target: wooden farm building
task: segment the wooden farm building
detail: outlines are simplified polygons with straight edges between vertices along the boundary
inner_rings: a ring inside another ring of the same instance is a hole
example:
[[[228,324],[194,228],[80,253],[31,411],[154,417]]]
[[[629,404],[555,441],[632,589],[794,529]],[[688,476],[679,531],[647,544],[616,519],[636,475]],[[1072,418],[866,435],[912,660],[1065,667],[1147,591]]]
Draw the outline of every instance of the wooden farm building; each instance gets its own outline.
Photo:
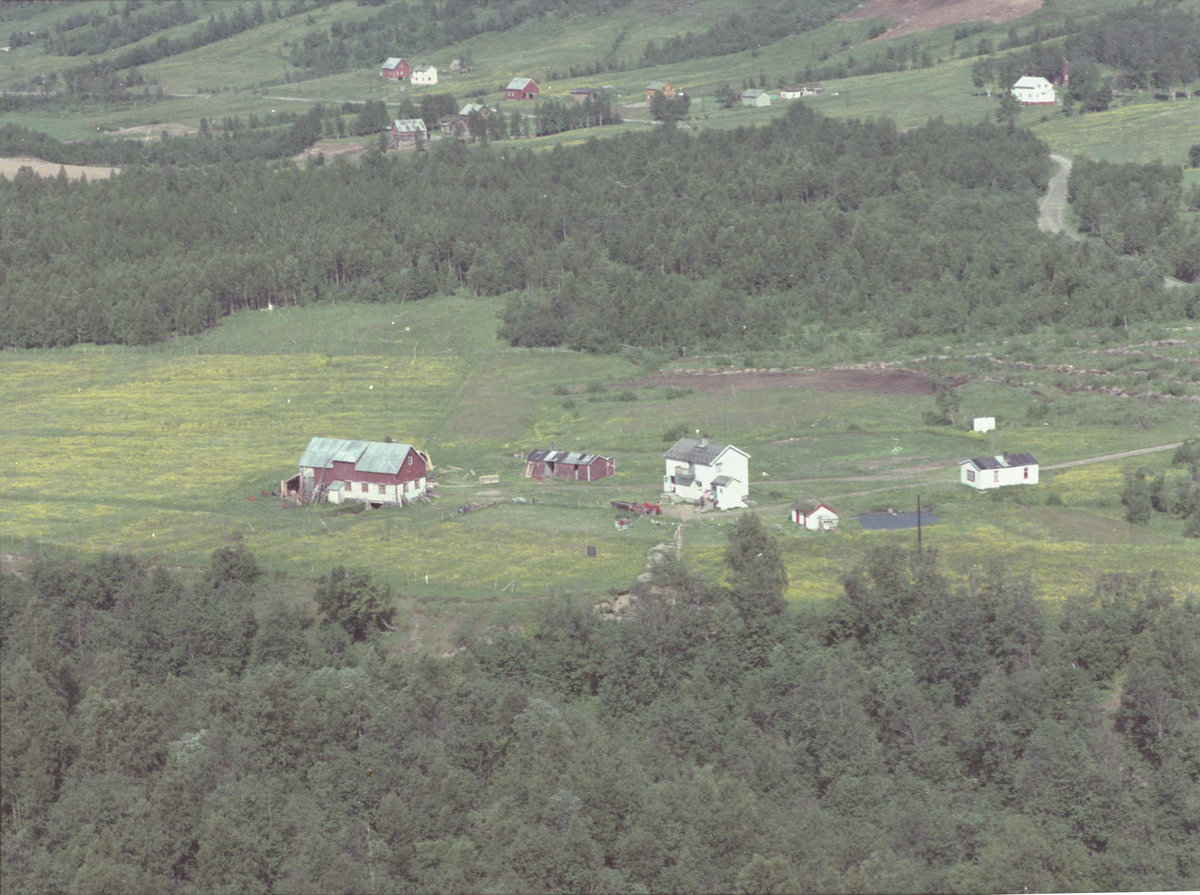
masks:
[[[645,89],[647,100],[652,100],[655,94],[660,92],[668,99],[674,99],[676,94],[676,90],[675,86],[668,82],[660,81],[653,81],[646,85]]]
[[[378,505],[403,505],[424,495],[428,488],[427,476],[431,466],[428,455],[408,444],[314,437],[299,461],[299,473],[283,483],[281,492],[284,497],[294,496],[304,503],[326,499],[333,504],[353,500]]]
[[[960,462],[960,482],[978,490],[987,490],[1010,485],[1026,485],[1039,484],[1039,463],[1031,453],[1005,453],[996,457],[972,458]]]
[[[409,77],[411,70],[411,65],[401,58],[395,57],[391,57],[386,60],[381,67],[380,73],[382,77],[398,80],[402,80]]]
[[[666,461],[663,491],[677,495],[686,500],[712,504],[716,508],[744,507],[748,498],[748,454],[732,445],[716,443],[706,436],[700,439],[685,437],[678,440],[664,456]]]
[[[595,101],[601,98],[603,92],[598,88],[583,87],[585,88],[576,88],[569,91],[570,98],[579,104],[589,100]]]
[[[389,132],[392,147],[397,147],[404,143],[416,141],[418,133],[423,139],[428,136],[425,122],[421,119],[400,119],[394,120]]]
[[[536,82],[531,78],[523,77],[514,77],[505,88],[507,100],[524,100],[533,99],[536,95],[540,94],[540,89]]]
[[[757,107],[770,106],[772,99],[770,93],[765,90],[757,88],[751,88],[742,92],[740,99],[742,106],[755,106]]]
[[[528,478],[540,479],[548,477],[574,481],[593,481],[609,477],[615,474],[615,459],[588,453],[560,451],[549,449],[539,449],[528,452],[522,474]]]

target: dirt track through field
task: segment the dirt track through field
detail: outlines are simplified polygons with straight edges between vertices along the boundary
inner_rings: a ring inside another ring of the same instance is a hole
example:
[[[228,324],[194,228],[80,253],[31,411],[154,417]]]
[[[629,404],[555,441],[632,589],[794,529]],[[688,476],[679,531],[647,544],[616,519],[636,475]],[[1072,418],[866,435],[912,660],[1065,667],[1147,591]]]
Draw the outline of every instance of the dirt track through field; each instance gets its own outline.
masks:
[[[1051,154],[1050,158],[1058,165],[1058,169],[1052,177],[1046,195],[1042,198],[1039,208],[1038,228],[1043,232],[1058,233],[1064,230],[1064,212],[1067,200],[1068,182],[1073,162],[1067,157],[1057,154]],[[1081,238],[1076,234],[1068,234],[1075,238]]]

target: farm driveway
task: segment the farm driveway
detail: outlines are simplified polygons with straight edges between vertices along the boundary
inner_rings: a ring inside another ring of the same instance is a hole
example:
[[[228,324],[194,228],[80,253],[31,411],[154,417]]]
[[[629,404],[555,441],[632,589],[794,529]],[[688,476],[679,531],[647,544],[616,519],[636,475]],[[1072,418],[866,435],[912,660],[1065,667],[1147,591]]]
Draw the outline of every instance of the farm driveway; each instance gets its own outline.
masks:
[[[1067,186],[1073,162],[1067,157],[1052,153],[1050,157],[1058,165],[1058,169],[1049,182],[1049,189],[1040,202],[1038,224],[1038,229],[1044,232],[1057,233],[1064,231],[1063,215],[1067,199]],[[1076,234],[1070,234],[1076,238],[1080,238]]]

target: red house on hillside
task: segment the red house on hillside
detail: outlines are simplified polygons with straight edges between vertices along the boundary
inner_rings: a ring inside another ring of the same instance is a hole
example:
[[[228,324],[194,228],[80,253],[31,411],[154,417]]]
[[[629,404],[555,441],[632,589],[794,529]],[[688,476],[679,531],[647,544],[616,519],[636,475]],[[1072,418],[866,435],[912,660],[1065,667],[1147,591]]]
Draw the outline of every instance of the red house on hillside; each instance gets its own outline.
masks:
[[[381,67],[380,73],[382,77],[399,80],[408,78],[411,72],[411,65],[401,58],[395,57],[391,57],[386,60]]]
[[[334,504],[356,499],[378,507],[385,504],[403,505],[425,494],[428,488],[427,475],[430,465],[428,455],[407,444],[313,437],[299,462],[299,474],[284,482],[281,492],[286,498],[292,491],[303,503],[325,499]]]
[[[525,477],[538,479],[549,477],[577,481],[593,481],[615,475],[615,459],[587,453],[559,451],[548,449],[533,450],[527,455],[523,473]]]
[[[533,99],[536,95],[540,94],[540,88],[532,78],[520,77],[516,77],[510,81],[506,88],[506,99],[513,100],[522,100]]]

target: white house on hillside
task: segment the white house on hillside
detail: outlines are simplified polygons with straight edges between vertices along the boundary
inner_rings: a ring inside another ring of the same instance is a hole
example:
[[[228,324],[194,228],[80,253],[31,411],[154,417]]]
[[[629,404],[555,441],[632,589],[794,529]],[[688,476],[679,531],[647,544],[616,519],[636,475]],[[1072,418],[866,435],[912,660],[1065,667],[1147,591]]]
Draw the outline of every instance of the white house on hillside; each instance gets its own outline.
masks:
[[[663,491],[688,500],[711,502],[715,508],[745,507],[748,496],[748,454],[731,445],[716,443],[706,436],[700,439],[685,437],[676,442],[664,455],[666,462]]]
[[[414,67],[411,72],[410,79],[411,83],[415,85],[436,85],[438,82],[438,71],[436,67],[429,65],[423,64]]]
[[[986,490],[1011,485],[1026,485],[1037,484],[1039,480],[1039,463],[1031,453],[1005,454],[993,457],[968,459],[960,462],[960,482],[978,490]]]
[[[1057,102],[1056,95],[1053,85],[1045,78],[1041,77],[1023,76],[1011,88],[1011,95],[1025,105],[1055,104]]]

